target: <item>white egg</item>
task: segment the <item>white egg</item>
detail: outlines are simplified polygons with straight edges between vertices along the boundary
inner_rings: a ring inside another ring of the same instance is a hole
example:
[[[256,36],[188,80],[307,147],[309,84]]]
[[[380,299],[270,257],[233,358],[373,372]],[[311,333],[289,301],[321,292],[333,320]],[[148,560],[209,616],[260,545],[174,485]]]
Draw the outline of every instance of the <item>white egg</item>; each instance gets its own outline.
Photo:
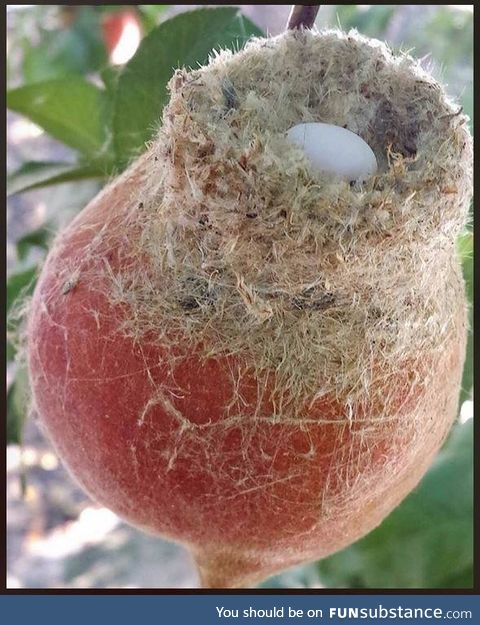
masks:
[[[306,156],[315,170],[319,172],[328,172],[339,176],[349,181],[363,181],[370,176],[375,174],[377,170],[377,161],[374,153],[368,144],[359,136],[351,131],[336,125],[317,122],[297,124],[288,130],[287,137],[290,141],[304,150]]]

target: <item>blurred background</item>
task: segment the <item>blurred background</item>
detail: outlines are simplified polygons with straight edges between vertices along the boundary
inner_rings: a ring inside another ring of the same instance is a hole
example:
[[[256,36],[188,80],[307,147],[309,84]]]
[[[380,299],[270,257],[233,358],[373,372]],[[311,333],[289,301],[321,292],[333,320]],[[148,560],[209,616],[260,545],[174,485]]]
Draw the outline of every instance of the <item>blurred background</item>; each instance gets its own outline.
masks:
[[[124,524],[114,513],[93,503],[72,481],[37,426],[28,406],[28,385],[18,339],[23,305],[34,285],[36,274],[55,232],[73,217],[149,138],[156,122],[145,113],[149,103],[140,103],[140,121],[129,144],[114,128],[136,121],[122,116],[124,94],[140,92],[129,83],[128,67],[152,69],[151,54],[143,38],[156,29],[159,48],[155,70],[168,78],[172,67],[183,60],[183,50],[161,50],[162,34],[175,27],[191,37],[201,37],[205,52],[217,45],[232,45],[216,32],[196,32],[194,19],[185,14],[179,22],[175,16],[195,8],[191,5],[124,5],[94,6],[8,5],[7,10],[7,159],[8,179],[7,230],[8,384],[7,455],[7,583],[10,588],[192,588],[199,584],[189,556],[181,547],[146,535]],[[266,582],[264,588],[467,588],[472,586],[473,550],[472,455],[472,352],[470,336],[458,421],[446,445],[422,483],[379,528],[353,546],[317,564],[298,567]],[[473,132],[473,5],[322,5],[317,20],[317,27],[357,28],[363,34],[387,41],[393,49],[411,52],[442,83],[468,114]],[[286,5],[237,5],[245,17],[240,24],[233,8],[217,18],[239,37],[265,32],[274,35],[284,30],[290,7]],[[469,295],[471,299],[473,234],[468,229],[459,241]],[[165,96],[162,82],[158,102]]]

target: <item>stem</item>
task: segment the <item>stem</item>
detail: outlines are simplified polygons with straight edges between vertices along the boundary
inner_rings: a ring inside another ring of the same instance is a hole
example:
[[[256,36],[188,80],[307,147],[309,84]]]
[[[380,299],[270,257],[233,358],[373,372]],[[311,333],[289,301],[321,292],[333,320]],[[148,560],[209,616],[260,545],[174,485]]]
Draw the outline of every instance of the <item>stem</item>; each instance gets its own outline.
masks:
[[[279,571],[275,566],[266,566],[261,560],[232,552],[225,552],[221,551],[213,553],[209,551],[201,551],[193,554],[198,573],[200,578],[201,588],[208,589],[233,588],[250,588],[254,587],[268,577]]]
[[[310,29],[313,27],[320,5],[293,5],[287,24],[287,30],[304,29]]]

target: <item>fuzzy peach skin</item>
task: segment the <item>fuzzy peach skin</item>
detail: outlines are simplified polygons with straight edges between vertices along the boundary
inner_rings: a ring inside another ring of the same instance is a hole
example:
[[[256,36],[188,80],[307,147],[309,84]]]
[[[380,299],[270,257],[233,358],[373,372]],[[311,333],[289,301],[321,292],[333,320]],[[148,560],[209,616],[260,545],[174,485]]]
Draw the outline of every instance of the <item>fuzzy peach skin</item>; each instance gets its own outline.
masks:
[[[138,234],[134,220],[124,218],[135,213],[135,190],[141,181],[145,159],[141,160],[95,199],[58,239],[47,260],[34,294],[28,325],[28,362],[35,410],[58,453],[72,475],[91,497],[137,527],[183,543],[194,553],[204,587],[248,586],[295,563],[321,558],[344,547],[371,531],[419,481],[441,444],[455,416],[465,346],[463,308],[459,303],[458,322],[440,357],[426,358],[413,370],[406,362],[403,377],[397,380],[395,400],[399,408],[394,418],[373,420],[367,429],[363,418],[346,419],[345,407],[330,396],[314,403],[302,424],[269,420],[272,397],[267,392],[259,414],[253,415],[257,397],[257,382],[246,374],[239,384],[245,407],[241,422],[232,417],[227,406],[232,393],[230,370],[232,357],[202,360],[192,350],[176,345],[176,365],[172,371],[161,348],[152,340],[131,338],[121,330],[129,307],[111,304],[107,296],[112,271],[119,273],[134,261],[129,251]],[[411,394],[409,380],[418,375],[429,378]],[[416,429],[401,427],[415,409],[417,425]],[[171,379],[183,393],[167,393]],[[99,240],[94,254],[87,252],[94,236]],[[376,411],[376,406],[362,407],[365,416]],[[101,234],[107,230],[108,236],[103,244]]]

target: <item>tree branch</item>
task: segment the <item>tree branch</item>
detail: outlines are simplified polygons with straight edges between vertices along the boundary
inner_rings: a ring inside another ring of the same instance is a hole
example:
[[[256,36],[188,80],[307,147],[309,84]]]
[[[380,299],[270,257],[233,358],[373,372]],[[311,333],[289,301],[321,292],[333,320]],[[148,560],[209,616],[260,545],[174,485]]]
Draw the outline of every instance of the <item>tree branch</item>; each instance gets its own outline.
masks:
[[[310,29],[313,27],[320,5],[293,5],[287,24],[287,30],[304,29]]]

